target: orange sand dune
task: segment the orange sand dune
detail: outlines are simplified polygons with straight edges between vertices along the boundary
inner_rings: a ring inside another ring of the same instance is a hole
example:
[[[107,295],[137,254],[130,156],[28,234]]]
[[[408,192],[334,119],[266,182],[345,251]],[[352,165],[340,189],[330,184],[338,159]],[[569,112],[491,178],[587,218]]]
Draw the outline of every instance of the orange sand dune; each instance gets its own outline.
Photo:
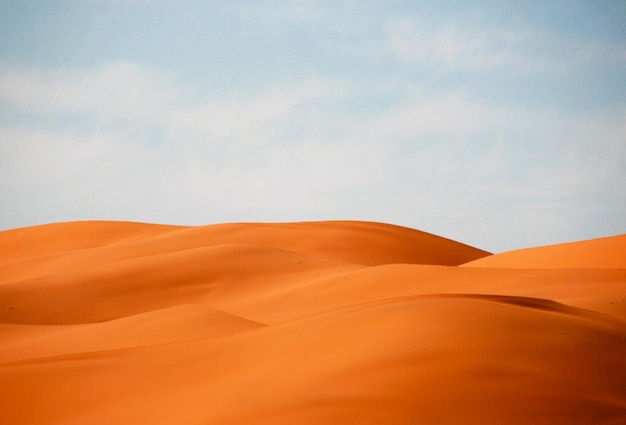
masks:
[[[269,224],[247,223],[189,227],[109,222],[60,223],[0,232],[0,424],[364,424],[626,424],[626,273],[624,236],[509,252],[495,255],[421,231],[379,223],[341,221]]]
[[[236,224],[226,224],[198,227],[167,226],[138,223],[96,221],[92,222],[60,223],[11,230],[0,233],[0,273],[5,276],[4,281],[40,276],[78,267],[85,267],[123,260],[156,255],[195,248],[231,244],[248,244],[280,249],[336,260],[366,265],[393,263],[414,263],[456,265],[486,256],[487,252],[437,236],[411,229],[379,223],[346,221],[269,224],[256,223]]]
[[[622,269],[626,268],[626,234],[616,236],[601,238],[570,243],[511,251],[479,259],[465,264],[465,266],[478,267],[519,268],[615,268]]]

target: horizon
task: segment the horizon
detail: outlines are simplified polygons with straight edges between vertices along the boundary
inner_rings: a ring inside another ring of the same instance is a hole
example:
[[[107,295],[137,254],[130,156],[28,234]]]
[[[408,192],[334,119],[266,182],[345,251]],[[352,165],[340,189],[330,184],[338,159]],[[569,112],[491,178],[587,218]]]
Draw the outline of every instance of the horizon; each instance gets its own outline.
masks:
[[[0,230],[64,221],[112,220],[185,225],[226,223],[355,220],[383,222],[431,233],[493,253],[623,234],[626,205],[626,3],[582,1],[558,2],[506,2],[323,1],[263,1],[71,0],[25,2],[10,0],[0,3],[0,177],[4,206],[0,212]]]

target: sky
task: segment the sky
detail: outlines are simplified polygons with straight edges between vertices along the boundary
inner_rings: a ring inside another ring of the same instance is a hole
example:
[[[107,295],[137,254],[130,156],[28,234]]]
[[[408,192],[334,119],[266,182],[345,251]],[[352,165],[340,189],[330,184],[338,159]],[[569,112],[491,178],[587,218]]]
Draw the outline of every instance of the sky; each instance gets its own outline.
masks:
[[[318,0],[0,0],[0,229],[72,220],[117,220],[190,225],[236,222],[281,222],[349,219],[385,222],[422,230],[494,252],[626,233],[626,2],[619,0],[484,1]]]

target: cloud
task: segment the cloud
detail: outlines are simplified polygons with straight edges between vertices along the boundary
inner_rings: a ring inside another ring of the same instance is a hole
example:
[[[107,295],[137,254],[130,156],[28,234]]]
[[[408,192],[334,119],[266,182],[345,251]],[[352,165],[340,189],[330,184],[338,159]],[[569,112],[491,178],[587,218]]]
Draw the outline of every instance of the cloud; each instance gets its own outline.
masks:
[[[588,40],[582,40],[554,33],[546,29],[525,27],[506,28],[473,21],[472,19],[435,24],[412,18],[391,18],[386,21],[385,26],[389,48],[398,60],[407,63],[420,64],[441,72],[468,71],[483,71],[504,69],[515,74],[524,74],[548,71],[566,72],[584,64],[619,60],[620,47],[603,44]]]
[[[132,119],[143,118],[153,119],[154,115],[171,103],[176,101],[172,80],[164,73],[151,68],[127,62],[116,62],[94,70],[84,70],[64,69],[48,70],[28,69],[4,66],[0,75],[0,98],[17,110],[32,114],[56,115],[75,114],[92,117],[103,120],[128,118]]]
[[[13,211],[1,220],[11,226],[21,225],[38,215],[49,220],[102,217],[151,221],[227,221],[242,218],[233,211],[280,211],[283,204],[302,212],[311,191],[323,192],[343,187],[341,182],[355,181],[355,169],[341,162],[349,156],[342,148],[317,145],[314,140],[315,127],[303,132],[301,126],[316,126],[320,98],[327,113],[332,114],[333,102],[343,95],[343,85],[331,81],[315,80],[273,87],[253,95],[233,94],[225,99],[182,100],[185,90],[154,70],[134,64],[120,63],[89,71],[6,71],[0,75],[0,98],[22,118],[0,126],[3,164],[2,190],[13,203]],[[86,126],[66,124],[79,121],[78,117],[89,117],[92,121]],[[47,212],[35,207],[40,203],[47,206]],[[290,140],[289,135],[298,135],[298,140]]]
[[[388,21],[387,26],[391,48],[401,61],[420,63],[428,63],[442,69],[457,68],[465,68],[476,69],[515,65],[519,59],[513,55],[512,46],[517,36],[509,33],[481,28],[473,29],[449,25],[442,27],[430,27],[408,19],[397,19]]]
[[[112,219],[194,224],[233,221],[282,221],[348,218],[386,221],[427,230],[493,250],[517,247],[570,239],[571,228],[595,237],[599,228],[611,233],[624,213],[626,110],[613,110],[591,117],[570,117],[548,109],[494,106],[459,91],[433,93],[419,86],[390,85],[385,89],[338,80],[304,79],[269,85],[252,93],[233,93],[215,98],[196,95],[167,73],[136,63],[115,63],[92,70],[28,70],[5,68],[0,72],[0,107],[9,112],[0,122],[0,190],[9,205],[0,212],[0,222],[4,228],[53,221],[81,219]]]
[[[368,124],[368,133],[378,135],[388,140],[403,141],[420,139],[449,139],[459,141],[465,140],[500,129],[504,126],[510,127],[516,119],[513,111],[509,110],[492,108],[479,102],[470,100],[467,96],[459,92],[442,93],[435,97],[423,95],[419,93],[411,94],[407,98],[397,102],[389,108],[378,115]]]

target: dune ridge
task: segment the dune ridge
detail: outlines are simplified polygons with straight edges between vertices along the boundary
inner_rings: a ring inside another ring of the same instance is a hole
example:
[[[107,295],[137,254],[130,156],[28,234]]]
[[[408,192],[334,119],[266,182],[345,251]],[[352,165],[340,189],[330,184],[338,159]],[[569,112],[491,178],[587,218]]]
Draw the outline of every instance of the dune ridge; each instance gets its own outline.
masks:
[[[588,268],[596,269],[609,268],[626,269],[626,234],[614,236],[541,247],[536,247],[510,251],[477,259],[463,265],[467,267],[516,268]]]
[[[0,232],[0,411],[0,423],[15,424],[183,424],[441,424],[626,424],[626,235],[494,254],[425,232],[382,223],[346,221],[287,223],[234,223],[193,227],[123,222],[90,221],[49,224]]]

